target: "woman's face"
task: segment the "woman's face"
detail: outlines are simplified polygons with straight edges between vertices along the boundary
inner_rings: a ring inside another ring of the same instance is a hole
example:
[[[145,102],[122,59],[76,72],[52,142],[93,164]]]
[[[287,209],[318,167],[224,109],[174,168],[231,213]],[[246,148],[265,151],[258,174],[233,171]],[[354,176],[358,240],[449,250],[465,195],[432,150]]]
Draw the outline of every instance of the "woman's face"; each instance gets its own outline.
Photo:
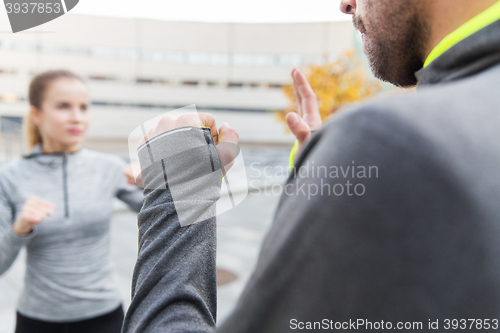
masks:
[[[41,133],[44,149],[53,151],[64,150],[72,151],[78,149],[78,147],[83,140],[86,132],[89,120],[88,109],[90,103],[88,90],[85,84],[78,79],[70,78],[60,78],[50,83],[45,91],[43,100],[41,106],[41,110],[32,109],[32,118]]]

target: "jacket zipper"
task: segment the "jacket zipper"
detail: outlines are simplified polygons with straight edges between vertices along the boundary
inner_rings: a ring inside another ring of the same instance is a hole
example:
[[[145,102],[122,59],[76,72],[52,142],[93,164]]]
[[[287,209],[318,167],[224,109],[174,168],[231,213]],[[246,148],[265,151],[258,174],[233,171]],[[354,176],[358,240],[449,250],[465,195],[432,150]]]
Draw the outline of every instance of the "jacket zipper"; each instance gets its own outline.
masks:
[[[63,175],[63,191],[65,210],[65,217],[68,218],[69,216],[68,196],[67,181],[67,158],[66,154],[63,154],[63,159],[62,163],[63,169],[62,167]]]

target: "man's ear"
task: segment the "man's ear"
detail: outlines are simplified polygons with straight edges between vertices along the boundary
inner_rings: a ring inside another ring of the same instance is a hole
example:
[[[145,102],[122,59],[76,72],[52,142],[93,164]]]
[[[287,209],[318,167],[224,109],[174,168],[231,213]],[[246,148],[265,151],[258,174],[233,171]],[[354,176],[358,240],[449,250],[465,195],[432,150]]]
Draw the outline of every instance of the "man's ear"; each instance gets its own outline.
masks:
[[[29,112],[30,117],[36,126],[39,126],[41,122],[41,116],[40,112],[42,112],[37,108],[33,106],[31,106]]]

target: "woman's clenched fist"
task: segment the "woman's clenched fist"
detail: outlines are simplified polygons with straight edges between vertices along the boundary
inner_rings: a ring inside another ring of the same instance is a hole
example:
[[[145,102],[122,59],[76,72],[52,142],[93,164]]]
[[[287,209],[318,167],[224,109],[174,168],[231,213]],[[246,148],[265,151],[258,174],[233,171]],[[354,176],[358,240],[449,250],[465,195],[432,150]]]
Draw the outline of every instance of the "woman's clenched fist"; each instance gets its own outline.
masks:
[[[48,216],[53,214],[55,207],[51,202],[39,198],[33,197],[25,202],[22,208],[21,212],[16,220],[13,224],[12,228],[17,234],[22,236],[26,235],[32,231],[35,225],[39,224],[44,218]]]

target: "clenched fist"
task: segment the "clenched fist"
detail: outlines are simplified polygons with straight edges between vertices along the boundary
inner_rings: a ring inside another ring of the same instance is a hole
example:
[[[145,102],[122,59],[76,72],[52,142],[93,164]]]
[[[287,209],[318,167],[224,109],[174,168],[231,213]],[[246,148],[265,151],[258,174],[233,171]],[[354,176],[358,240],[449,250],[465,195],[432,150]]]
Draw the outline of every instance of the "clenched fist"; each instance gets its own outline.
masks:
[[[139,143],[139,146],[158,135],[170,130],[186,126],[201,127],[205,127],[209,128],[220,157],[222,166],[222,173],[224,176],[234,163],[234,161],[239,152],[238,143],[239,139],[239,135],[237,131],[229,126],[227,122],[223,122],[218,129],[213,115],[208,113],[187,113],[176,117],[168,115],[162,117],[154,128],[150,129],[146,136],[141,139]]]
[[[32,197],[25,202],[22,208],[21,212],[16,220],[12,226],[13,230],[19,235],[22,236],[26,235],[32,231],[35,225],[39,224],[44,218],[48,216],[53,214],[55,208],[53,204],[48,201],[34,197]]]

